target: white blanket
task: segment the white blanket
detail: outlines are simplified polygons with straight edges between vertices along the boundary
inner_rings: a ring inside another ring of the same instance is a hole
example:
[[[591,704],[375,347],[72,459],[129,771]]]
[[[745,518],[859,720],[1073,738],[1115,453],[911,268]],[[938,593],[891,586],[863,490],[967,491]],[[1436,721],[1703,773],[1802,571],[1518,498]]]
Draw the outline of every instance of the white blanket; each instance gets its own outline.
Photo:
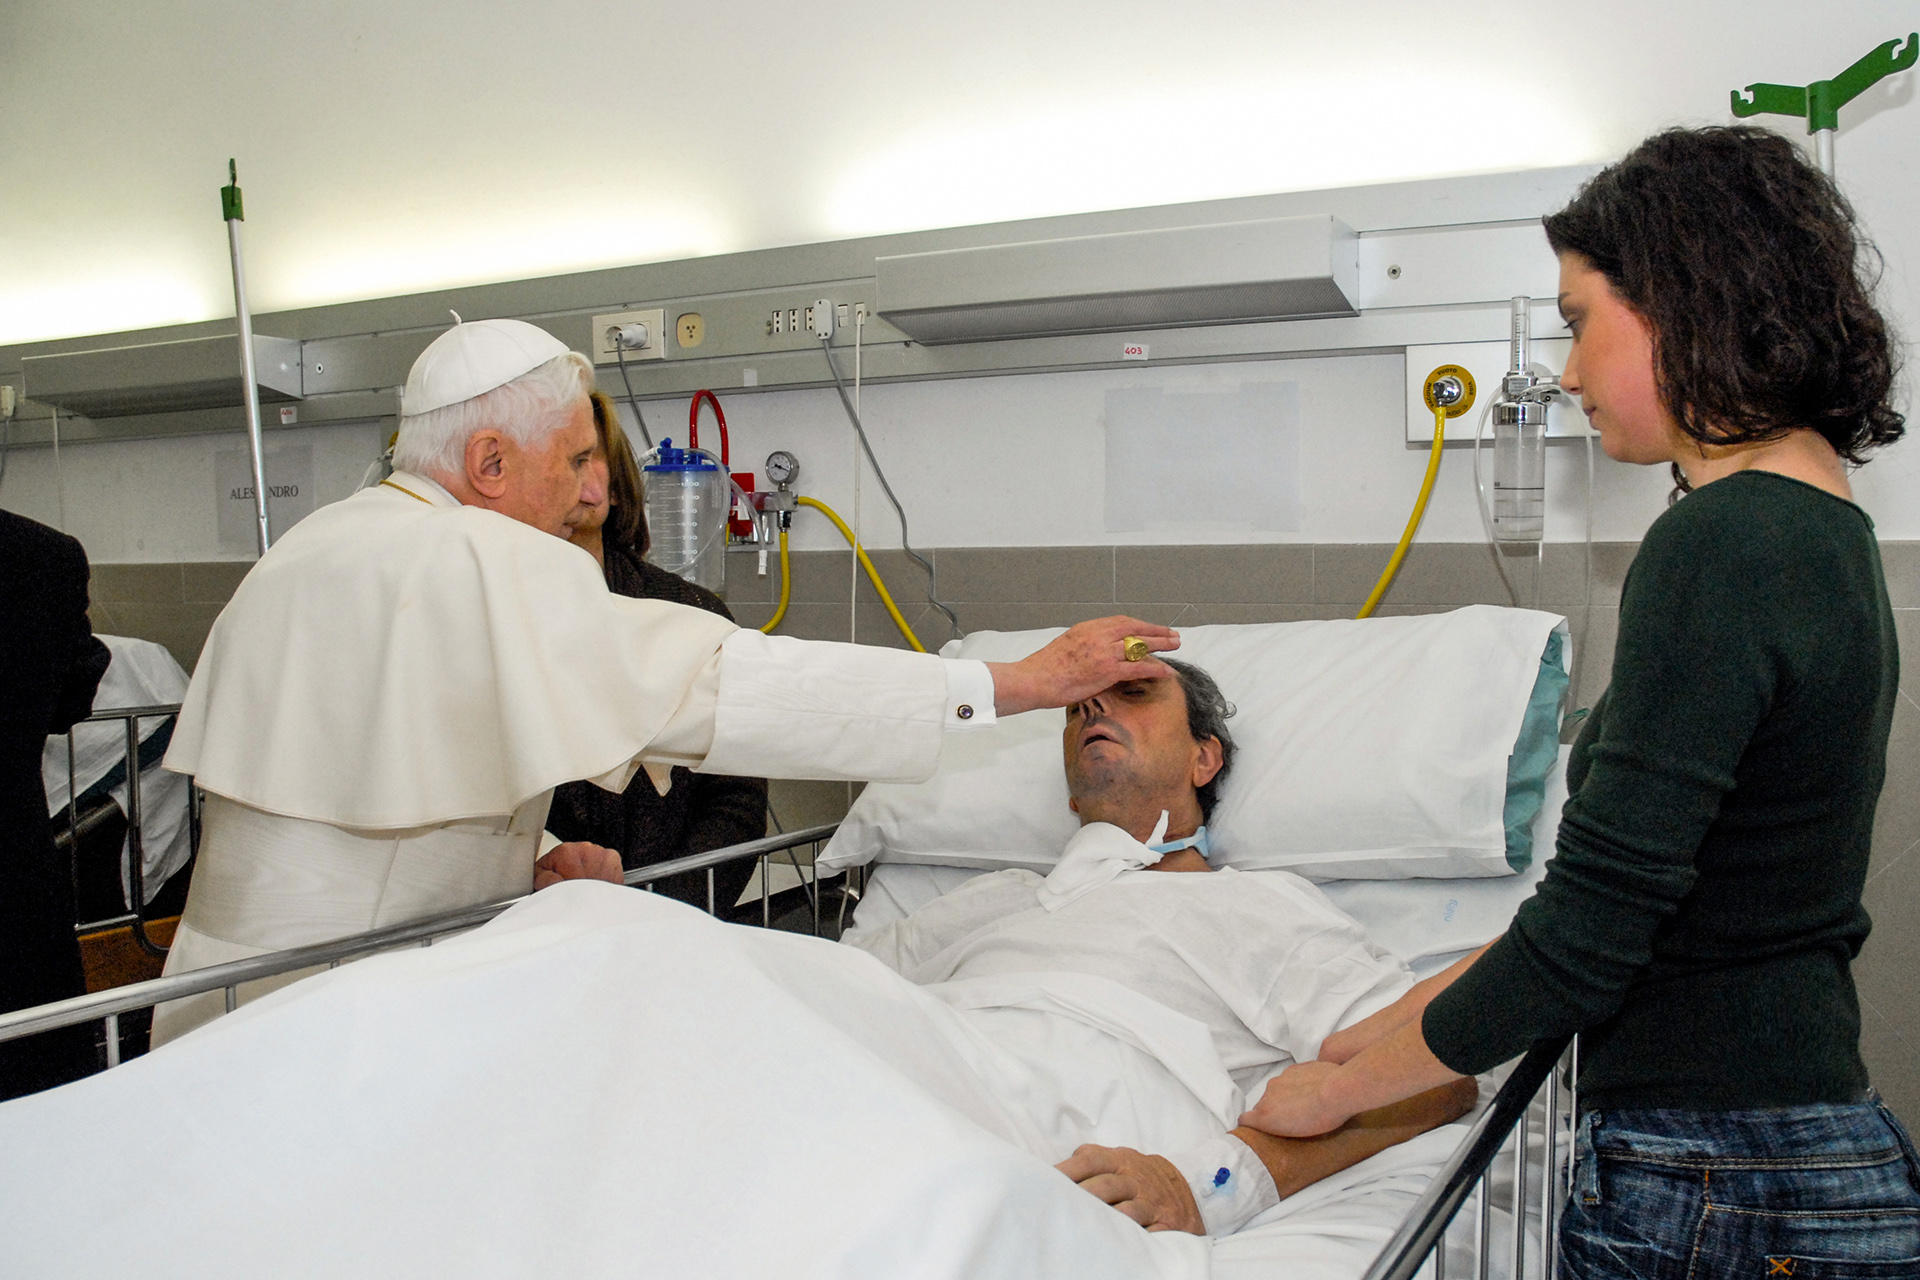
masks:
[[[1209,1245],[1197,1236],[1145,1233],[1062,1178],[1034,1148],[1051,1144],[990,1086],[1016,1066],[954,1010],[857,951],[809,938],[721,925],[676,902],[610,886],[578,882],[541,893],[481,930],[431,947],[379,956],[306,980],[108,1074],[0,1106],[0,1275],[92,1276],[137,1257],[148,1274],[206,1277],[529,1276],[1206,1276]]]
[[[1356,1277],[1459,1136],[1452,1126],[1381,1154],[1283,1203],[1249,1230],[1217,1242],[1178,1233],[1146,1234],[1049,1167],[1081,1140],[1169,1150],[1225,1126],[1241,1103],[1202,1025],[1093,975],[995,975],[919,989],[858,950],[798,936],[727,926],[664,898],[589,882],[548,889],[472,934],[347,965],[267,997],[123,1068],[0,1108],[0,1276],[93,1276],[136,1256],[147,1273],[196,1277],[564,1276],[1267,1277]]]

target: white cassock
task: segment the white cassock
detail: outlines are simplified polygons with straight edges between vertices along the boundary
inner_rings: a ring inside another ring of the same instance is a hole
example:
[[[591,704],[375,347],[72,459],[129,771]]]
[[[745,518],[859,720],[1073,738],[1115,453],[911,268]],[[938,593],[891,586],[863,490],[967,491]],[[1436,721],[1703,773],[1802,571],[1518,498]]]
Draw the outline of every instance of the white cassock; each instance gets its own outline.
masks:
[[[583,777],[619,793],[642,766],[660,783],[674,765],[725,775],[916,782],[934,772],[945,730],[993,722],[993,679],[984,664],[880,648],[770,637],[699,609],[612,594],[589,553],[509,517],[461,504],[435,482],[405,473],[309,515],[256,564],[216,622],[198,664],[164,765],[193,776],[206,794],[202,838],[187,905],[164,971],[170,974],[335,938],[528,892],[553,787]],[[157,1044],[217,1015],[225,1003],[217,992],[160,1006],[153,1030]],[[243,986],[241,999],[257,997],[299,974]]]

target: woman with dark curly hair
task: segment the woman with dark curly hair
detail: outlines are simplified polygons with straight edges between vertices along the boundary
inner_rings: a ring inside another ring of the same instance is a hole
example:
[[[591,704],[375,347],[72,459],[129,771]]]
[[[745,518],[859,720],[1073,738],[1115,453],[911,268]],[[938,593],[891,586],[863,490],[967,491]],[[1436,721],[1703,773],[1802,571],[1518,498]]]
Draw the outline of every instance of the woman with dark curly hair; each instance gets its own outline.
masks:
[[[675,766],[667,793],[660,794],[645,771],[638,772],[623,794],[614,794],[584,780],[556,787],[545,828],[564,841],[587,841],[619,850],[625,870],[766,836],[766,779],[697,773]],[[572,541],[588,550],[601,564],[610,591],[635,598],[666,600],[733,618],[719,596],[645,561],[648,539],[640,469],[610,400],[596,391],[590,395],[599,443],[592,463],[606,475],[603,501],[572,525]],[[756,865],[749,859],[713,869],[715,908],[726,916],[748,885]],[[656,883],[655,890],[700,907],[707,906],[708,876],[692,871]]]
[[[1897,642],[1871,519],[1852,502],[1847,471],[1904,432],[1891,403],[1896,350],[1860,262],[1873,257],[1844,198],[1784,137],[1749,127],[1660,133],[1599,175],[1544,225],[1560,263],[1560,305],[1575,341],[1563,378],[1615,460],[1672,466],[1682,496],[1649,528],[1623,588],[1613,679],[1574,743],[1555,861],[1506,934],[1279,1076],[1245,1122],[1284,1136],[1322,1134],[1356,1114],[1509,1060],[1538,1040],[1581,1032],[1581,1105],[1573,1192],[1560,1227],[1562,1273],[1577,1277],[1920,1276],[1920,1165],[1908,1135],[1872,1091],[1858,1050],[1859,1010],[1849,968],[1871,926],[1861,901],[1896,689]]]

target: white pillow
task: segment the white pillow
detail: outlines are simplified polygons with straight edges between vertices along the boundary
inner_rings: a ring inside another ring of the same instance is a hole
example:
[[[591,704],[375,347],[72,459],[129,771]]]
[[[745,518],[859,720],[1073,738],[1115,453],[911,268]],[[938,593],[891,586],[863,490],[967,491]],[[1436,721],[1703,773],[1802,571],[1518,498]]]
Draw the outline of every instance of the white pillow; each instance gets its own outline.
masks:
[[[1568,797],[1566,770],[1571,748],[1563,746],[1546,783],[1544,804],[1533,831],[1533,856],[1527,869],[1511,876],[1494,878],[1379,880],[1357,879],[1322,883],[1320,888],[1337,907],[1358,922],[1372,939],[1407,962],[1423,978],[1505,931],[1521,903],[1533,894],[1554,854],[1561,812]],[[891,863],[878,867],[869,880],[845,936],[851,939],[904,917],[983,872],[977,869]]]
[[[1209,825],[1215,861],[1241,868],[1283,867],[1313,879],[1508,876],[1503,821],[1508,764],[1550,631],[1566,626],[1557,614],[1471,605],[1440,615],[1183,629],[1179,656],[1210,673],[1239,712],[1229,724],[1240,750]],[[1060,741],[1065,713],[1051,710],[1004,718],[993,727],[951,735],[935,777],[922,784],[871,784],[852,808],[821,860],[830,870],[876,860],[966,867],[1050,869],[1079,823],[1068,807]],[[1051,629],[1013,633],[977,632],[942,650],[944,656],[1006,662],[1025,657],[1061,632]]]

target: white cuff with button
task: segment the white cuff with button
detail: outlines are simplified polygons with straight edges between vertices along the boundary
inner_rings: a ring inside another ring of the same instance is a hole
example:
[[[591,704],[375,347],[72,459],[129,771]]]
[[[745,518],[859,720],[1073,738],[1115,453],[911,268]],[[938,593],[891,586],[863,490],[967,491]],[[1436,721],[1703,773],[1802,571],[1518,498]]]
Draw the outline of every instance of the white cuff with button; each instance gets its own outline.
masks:
[[[944,659],[947,681],[945,728],[953,729],[982,727],[996,723],[994,682],[991,672],[985,662],[959,659]]]
[[[1262,1212],[1280,1203],[1277,1187],[1262,1161],[1245,1143],[1230,1134],[1223,1134],[1183,1153],[1167,1157],[1187,1181],[1209,1236],[1224,1236],[1236,1232]]]

